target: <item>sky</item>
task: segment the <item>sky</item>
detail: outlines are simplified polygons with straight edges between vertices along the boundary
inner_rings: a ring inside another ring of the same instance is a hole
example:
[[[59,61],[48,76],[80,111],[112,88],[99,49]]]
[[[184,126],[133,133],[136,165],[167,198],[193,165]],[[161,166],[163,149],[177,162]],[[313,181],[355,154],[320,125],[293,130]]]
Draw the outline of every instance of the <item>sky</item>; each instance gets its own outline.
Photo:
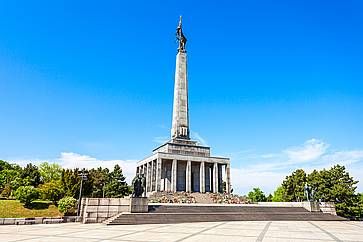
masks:
[[[363,2],[358,0],[344,1],[270,1],[264,0],[226,1],[41,1],[0,1],[0,158],[23,165],[30,161],[37,164],[44,161],[56,162],[66,167],[88,167],[121,165],[129,181],[134,174],[136,162],[149,155],[152,150],[170,137],[176,48],[175,31],[180,14],[183,16],[183,29],[187,39],[190,123],[192,137],[204,145],[211,146],[212,155],[231,157],[232,185],[235,192],[245,194],[254,187],[260,187],[267,193],[271,192],[295,169],[302,168],[309,172],[315,169],[328,168],[335,164],[342,164],[359,183],[358,190],[363,192]]]

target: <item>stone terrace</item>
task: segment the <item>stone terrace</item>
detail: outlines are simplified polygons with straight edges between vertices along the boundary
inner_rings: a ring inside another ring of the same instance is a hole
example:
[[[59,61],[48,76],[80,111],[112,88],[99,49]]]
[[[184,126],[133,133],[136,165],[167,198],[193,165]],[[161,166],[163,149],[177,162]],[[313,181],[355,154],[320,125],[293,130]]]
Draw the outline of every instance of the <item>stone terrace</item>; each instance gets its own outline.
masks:
[[[127,225],[117,226],[108,226],[101,224],[86,224],[72,223],[43,225],[0,226],[0,241],[25,241],[29,242],[42,241],[54,241],[73,242],[78,241],[80,242],[87,241],[91,242],[102,241],[205,241],[296,241],[300,242],[307,241],[312,241],[316,242],[325,241],[363,241],[363,222],[337,221],[239,221],[234,222],[220,222],[198,223],[169,224]]]

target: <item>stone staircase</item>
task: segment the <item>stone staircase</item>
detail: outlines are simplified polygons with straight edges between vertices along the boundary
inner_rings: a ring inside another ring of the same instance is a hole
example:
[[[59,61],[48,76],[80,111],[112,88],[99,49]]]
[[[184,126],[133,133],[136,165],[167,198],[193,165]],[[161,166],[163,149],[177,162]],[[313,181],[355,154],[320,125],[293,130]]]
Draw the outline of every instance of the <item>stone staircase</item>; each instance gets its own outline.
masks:
[[[325,214],[321,212],[310,212],[301,207],[271,207],[255,205],[242,206],[220,205],[215,206],[207,205],[199,205],[192,204],[188,205],[149,205],[149,213],[124,213],[114,217],[106,222],[107,225],[128,224],[159,224],[193,222],[205,222],[228,221],[312,221],[332,221],[347,220],[341,217],[329,214]]]

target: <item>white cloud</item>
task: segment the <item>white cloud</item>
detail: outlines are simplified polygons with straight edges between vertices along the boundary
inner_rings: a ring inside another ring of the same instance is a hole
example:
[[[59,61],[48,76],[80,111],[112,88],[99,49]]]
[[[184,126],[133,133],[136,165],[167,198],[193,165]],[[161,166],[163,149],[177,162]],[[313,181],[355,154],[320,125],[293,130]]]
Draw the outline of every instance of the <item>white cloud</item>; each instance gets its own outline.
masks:
[[[88,155],[84,155],[72,152],[61,152],[60,156],[57,158],[45,160],[38,160],[40,159],[31,160],[32,163],[38,165],[43,162],[48,161],[46,162],[57,163],[64,168],[86,168],[88,169],[100,167],[107,168],[111,170],[117,163],[121,167],[124,175],[128,183],[132,180],[135,175],[136,171],[136,160],[104,160],[95,158]],[[12,161],[18,164],[23,166],[30,162],[29,160],[16,160]]]
[[[297,147],[292,147],[285,150],[283,152],[287,154],[289,160],[299,162],[310,161],[315,160],[322,156],[326,151],[328,149],[329,145],[320,140],[316,139],[310,139],[305,142],[303,146]]]
[[[356,180],[361,181],[358,185],[358,190],[363,191],[363,150],[329,151],[330,145],[318,139],[309,139],[300,146],[289,147],[279,152],[266,154],[259,154],[253,151],[247,152],[243,152],[232,160],[232,185],[236,191],[245,194],[254,187],[261,187],[267,193],[271,193],[282,181],[282,180],[294,170],[300,168],[304,169],[307,173],[315,169],[329,168],[337,164],[346,166],[348,172],[352,174]],[[236,167],[234,164],[247,164],[242,168]]]

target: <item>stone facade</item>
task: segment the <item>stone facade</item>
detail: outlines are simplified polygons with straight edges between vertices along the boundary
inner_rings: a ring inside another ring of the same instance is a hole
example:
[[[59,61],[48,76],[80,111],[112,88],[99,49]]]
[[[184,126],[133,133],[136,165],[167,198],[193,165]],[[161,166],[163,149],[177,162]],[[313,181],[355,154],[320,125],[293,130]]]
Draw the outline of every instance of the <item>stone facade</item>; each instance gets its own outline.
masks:
[[[83,219],[82,222],[85,223],[99,223],[105,221],[105,220],[122,212],[130,212],[130,198],[83,198],[81,205],[81,215]]]
[[[187,56],[185,48],[179,48],[176,58],[175,82],[174,95],[171,136],[171,140],[153,150],[153,154],[138,163],[136,173],[145,175],[146,181],[146,192],[159,191],[169,191],[174,192],[178,191],[195,192],[225,192],[230,193],[231,188],[230,183],[230,158],[216,157],[211,156],[209,147],[199,145],[197,142],[190,139],[189,118],[188,91],[187,64]],[[181,29],[181,21],[177,27]],[[225,181],[225,187],[222,185]]]

